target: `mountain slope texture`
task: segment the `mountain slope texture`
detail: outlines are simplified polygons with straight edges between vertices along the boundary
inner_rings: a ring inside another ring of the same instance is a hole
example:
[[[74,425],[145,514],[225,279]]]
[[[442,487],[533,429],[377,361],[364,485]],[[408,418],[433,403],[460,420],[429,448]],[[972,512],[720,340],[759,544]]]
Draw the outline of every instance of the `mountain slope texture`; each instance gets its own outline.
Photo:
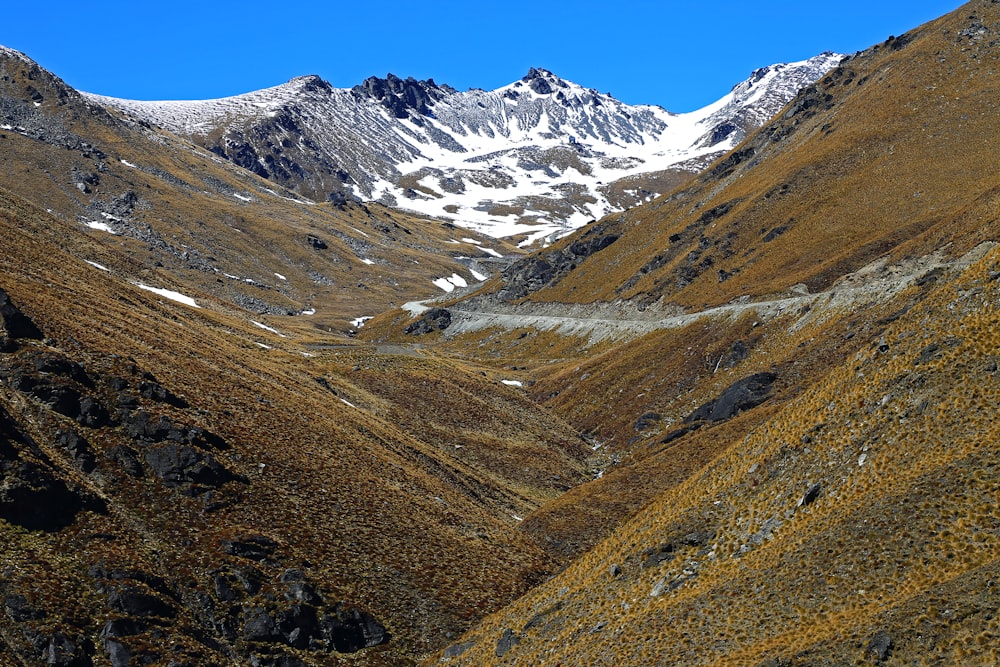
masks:
[[[535,69],[523,81],[487,94],[457,92],[431,82],[373,79],[351,91],[336,91],[313,77],[277,89],[209,103],[134,104],[80,94],[18,52],[0,49],[0,665],[995,665],[1000,661],[1000,2],[975,0],[944,17],[842,60],[767,115],[738,121],[718,104],[679,149],[688,170],[663,196],[595,220],[528,255],[454,199],[453,224],[407,202],[469,189],[484,169],[460,162],[429,163],[486,149],[497,122],[458,120],[461,104],[544,110],[562,92],[575,145],[557,135],[538,152],[498,147],[493,171],[512,179],[558,143],[582,170],[605,151],[595,137],[644,137],[680,118],[649,107],[644,114]],[[405,143],[388,161],[362,159],[363,136],[330,132],[317,109],[346,104]],[[514,229],[513,241],[566,233],[576,218]],[[780,67],[757,72],[732,98],[749,99]],[[337,159],[355,159],[369,177],[336,173]]]

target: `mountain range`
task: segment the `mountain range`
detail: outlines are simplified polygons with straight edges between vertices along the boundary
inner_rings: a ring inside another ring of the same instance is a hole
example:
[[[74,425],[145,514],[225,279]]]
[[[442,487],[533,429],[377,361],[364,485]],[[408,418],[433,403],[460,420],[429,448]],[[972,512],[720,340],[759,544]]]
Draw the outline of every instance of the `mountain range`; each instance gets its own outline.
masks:
[[[777,112],[799,91],[830,70],[843,56],[826,53],[806,61],[760,68],[717,102],[691,113],[675,114],[655,106],[630,106],[597,91],[563,80],[549,71],[532,68],[523,79],[490,92],[476,89],[461,92],[429,80],[372,77],[351,89],[338,89],[316,76],[299,77],[283,85],[230,98],[202,101],[141,102],[88,95],[92,99],[184,137],[310,200],[356,198],[434,216],[492,236],[513,237],[526,245],[563,234],[603,215],[653,198],[724,153]]]
[[[994,665],[999,661],[1000,436],[995,411],[1000,398],[1000,195],[997,121],[1000,80],[1000,2],[972,0],[950,14],[842,59],[729,149],[652,200],[603,216],[534,249],[375,201],[288,189],[178,133],[76,91],[22,53],[0,50],[0,665],[316,667],[338,665],[650,665],[788,667],[820,665]],[[449,91],[384,79],[350,95],[384,98],[382,118],[433,114]],[[521,86],[532,99],[554,95],[533,90],[556,79],[538,70]]]

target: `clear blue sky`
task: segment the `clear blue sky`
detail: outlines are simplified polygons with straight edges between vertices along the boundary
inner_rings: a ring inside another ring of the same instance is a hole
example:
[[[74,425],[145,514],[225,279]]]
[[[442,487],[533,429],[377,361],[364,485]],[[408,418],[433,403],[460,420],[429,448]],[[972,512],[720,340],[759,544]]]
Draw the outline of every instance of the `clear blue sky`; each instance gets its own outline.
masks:
[[[658,104],[674,112],[690,111],[716,100],[756,68],[773,63],[802,60],[826,50],[853,53],[958,8],[958,0],[836,0],[818,3],[799,0],[506,0],[484,3],[450,0],[342,0],[292,2],[159,0],[42,2],[8,2],[0,12],[0,44],[22,51],[78,89],[106,95],[137,99],[199,99],[226,96],[275,85],[299,75],[317,74],[338,87],[351,87],[371,75],[431,78],[458,88],[496,88],[522,77],[531,66],[542,67],[584,86],[608,92],[626,102]]]

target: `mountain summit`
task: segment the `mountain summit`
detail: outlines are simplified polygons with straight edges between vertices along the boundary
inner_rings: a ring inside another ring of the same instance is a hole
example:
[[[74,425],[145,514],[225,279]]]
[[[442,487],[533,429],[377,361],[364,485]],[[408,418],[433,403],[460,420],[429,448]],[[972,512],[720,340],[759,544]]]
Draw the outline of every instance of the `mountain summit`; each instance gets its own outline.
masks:
[[[693,113],[673,114],[657,106],[625,104],[613,97],[562,79],[546,69],[532,68],[522,79],[492,91],[474,89],[462,92],[430,80],[372,77],[351,89],[337,89],[315,76],[299,77],[279,86],[224,99],[199,101],[145,102],[90,96],[94,100],[191,139],[218,154],[313,200],[353,198],[375,201],[444,219],[495,236],[514,236],[527,242],[562,234],[589,221],[659,195],[734,146],[783,107],[800,90],[833,68],[843,56],[828,52],[805,61],[761,68],[715,103]]]

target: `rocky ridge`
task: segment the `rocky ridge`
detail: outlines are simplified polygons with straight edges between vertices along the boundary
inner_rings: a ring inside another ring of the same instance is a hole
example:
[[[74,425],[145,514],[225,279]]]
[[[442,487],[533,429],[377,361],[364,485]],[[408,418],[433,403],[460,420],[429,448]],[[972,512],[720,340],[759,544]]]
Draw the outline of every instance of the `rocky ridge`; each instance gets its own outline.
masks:
[[[493,91],[475,90],[460,92],[429,80],[372,77],[351,89],[335,89],[317,76],[300,77],[280,86],[226,99],[184,102],[140,102],[89,95],[91,99],[177,133],[254,172],[313,200],[356,198],[376,201],[445,219],[494,236],[515,236],[528,242],[566,232],[613,210],[649,199],[663,191],[644,175],[672,170],[690,174],[729,149],[784,106],[798,90],[828,72],[843,56],[827,53],[806,61],[761,68],[714,104],[692,113],[674,114],[656,106],[629,106],[606,94],[569,82],[546,70],[533,68],[520,80]]]

